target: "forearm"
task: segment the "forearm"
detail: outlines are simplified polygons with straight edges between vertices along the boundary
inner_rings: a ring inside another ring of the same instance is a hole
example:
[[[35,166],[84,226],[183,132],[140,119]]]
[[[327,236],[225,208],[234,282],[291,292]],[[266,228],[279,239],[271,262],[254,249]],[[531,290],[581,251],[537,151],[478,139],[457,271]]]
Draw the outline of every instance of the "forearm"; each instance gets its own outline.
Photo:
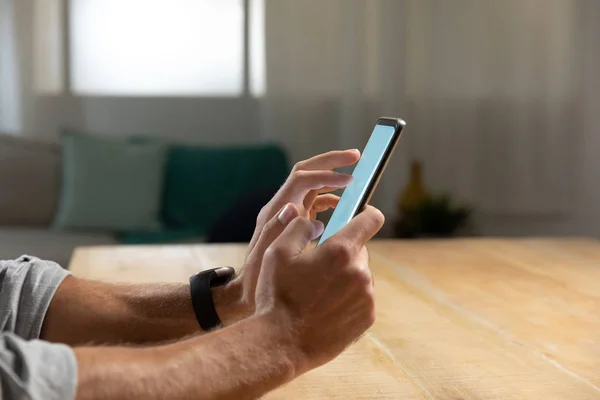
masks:
[[[57,291],[51,303],[45,318],[41,336],[44,340],[66,343],[74,346],[92,343],[101,344],[134,343],[139,344],[167,341],[202,332],[196,319],[191,302],[189,284],[118,285],[84,280],[68,277]],[[215,289],[214,298],[218,313],[226,325],[246,316],[247,310],[240,304],[241,288],[235,285],[230,285],[225,288]]]
[[[255,399],[292,379],[304,371],[303,360],[284,325],[267,316],[260,316],[246,319],[222,330],[176,343],[157,347],[141,348],[75,348],[79,377],[77,400],[103,399],[108,400],[127,399],[132,400],[141,399],[148,400],[169,398],[178,399]]]

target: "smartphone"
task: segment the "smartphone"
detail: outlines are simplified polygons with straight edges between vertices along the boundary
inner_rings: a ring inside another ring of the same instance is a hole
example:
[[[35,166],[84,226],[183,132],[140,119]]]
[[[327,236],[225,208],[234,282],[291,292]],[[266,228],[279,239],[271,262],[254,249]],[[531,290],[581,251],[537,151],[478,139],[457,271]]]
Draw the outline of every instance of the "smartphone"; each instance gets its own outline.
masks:
[[[317,245],[318,246],[334,235],[341,229],[356,215],[362,211],[371,198],[387,164],[400,138],[405,123],[402,119],[382,117],[378,120],[372,133],[352,174],[353,180],[345,189]]]

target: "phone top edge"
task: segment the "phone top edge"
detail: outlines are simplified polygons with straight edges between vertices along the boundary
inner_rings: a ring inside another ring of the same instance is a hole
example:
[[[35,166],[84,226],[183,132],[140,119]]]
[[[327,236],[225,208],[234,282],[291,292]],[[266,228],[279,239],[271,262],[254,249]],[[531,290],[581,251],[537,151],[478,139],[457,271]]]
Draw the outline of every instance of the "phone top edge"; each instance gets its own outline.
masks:
[[[392,126],[396,128],[396,129],[405,127],[407,123],[403,120],[399,118],[391,117],[380,117],[377,121],[377,125],[383,125]]]

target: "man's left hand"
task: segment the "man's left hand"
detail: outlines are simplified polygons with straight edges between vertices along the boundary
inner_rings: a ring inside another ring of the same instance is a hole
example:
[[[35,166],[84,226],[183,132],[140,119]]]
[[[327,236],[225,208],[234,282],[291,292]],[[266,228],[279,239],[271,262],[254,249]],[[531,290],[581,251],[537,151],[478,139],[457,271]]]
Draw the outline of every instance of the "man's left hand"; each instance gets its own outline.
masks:
[[[345,150],[328,152],[297,163],[285,183],[270,201],[261,210],[257,218],[257,224],[247,252],[247,256],[240,274],[230,285],[230,291],[241,295],[236,309],[247,316],[253,312],[256,286],[264,253],[269,246],[281,233],[287,223],[298,215],[315,219],[317,214],[337,205],[339,197],[329,192],[346,187],[352,180],[352,176],[334,171],[334,169],[354,164],[358,161],[361,153],[357,150]]]

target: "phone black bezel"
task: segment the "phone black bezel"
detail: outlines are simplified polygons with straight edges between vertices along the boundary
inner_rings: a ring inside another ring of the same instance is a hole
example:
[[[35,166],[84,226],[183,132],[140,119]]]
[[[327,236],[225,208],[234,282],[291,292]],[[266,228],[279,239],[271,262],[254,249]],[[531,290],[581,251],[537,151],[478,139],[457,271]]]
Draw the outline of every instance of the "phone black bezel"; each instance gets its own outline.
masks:
[[[398,143],[406,123],[402,120],[397,118],[381,117],[377,121],[376,125],[394,126],[394,132],[391,143],[387,148],[382,158],[382,162],[377,167],[374,177],[369,184],[365,192],[365,196],[361,199],[355,212],[352,218],[364,210],[365,206],[369,203],[375,190],[388,163],[390,158]]]
[[[369,202],[377,186],[393,152],[397,145],[401,136],[403,129],[406,125],[404,121],[398,118],[380,117],[375,125],[382,125],[394,127],[394,133],[391,142],[387,147],[381,160],[376,170],[373,178],[366,189],[365,194],[359,201],[358,206],[352,217],[353,218],[365,209],[365,207]],[[317,246],[323,244],[320,239]]]

